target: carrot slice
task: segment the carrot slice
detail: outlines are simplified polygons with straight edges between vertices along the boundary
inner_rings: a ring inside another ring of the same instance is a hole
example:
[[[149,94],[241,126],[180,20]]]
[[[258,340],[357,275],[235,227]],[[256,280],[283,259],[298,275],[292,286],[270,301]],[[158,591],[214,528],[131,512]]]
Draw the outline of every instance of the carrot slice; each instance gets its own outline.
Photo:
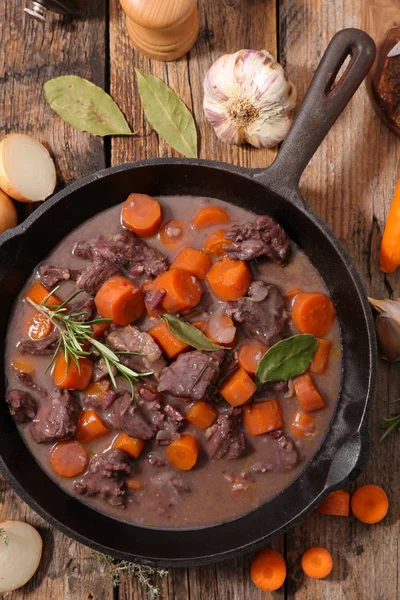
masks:
[[[237,330],[231,318],[222,314],[213,314],[206,323],[204,330],[205,335],[214,343],[217,344],[232,348],[236,345],[236,336]]]
[[[261,359],[264,355],[268,348],[263,344],[259,342],[246,342],[240,346],[238,353],[238,360],[239,364],[245,371],[251,375],[255,375],[259,363]]]
[[[256,385],[244,369],[240,368],[225,381],[220,389],[220,393],[228,403],[235,407],[243,404],[250,399],[257,389]]]
[[[181,220],[174,219],[165,223],[162,228],[159,235],[161,241],[167,248],[172,249],[176,249],[184,244],[188,236],[188,224]]]
[[[166,456],[173,466],[181,470],[189,470],[193,468],[197,461],[198,455],[198,441],[193,435],[187,434],[182,434],[180,439],[173,441],[166,449]]]
[[[73,440],[59,441],[51,451],[50,458],[50,464],[55,473],[64,478],[71,478],[80,474],[86,470],[89,460],[88,453],[80,442]]]
[[[113,323],[121,326],[125,326],[137,320],[142,314],[144,310],[144,301],[143,296],[138,286],[125,277],[117,275],[107,280],[100,288],[95,297],[95,302],[98,313],[103,317],[112,319]]]
[[[315,374],[321,374],[325,373],[328,365],[330,352],[332,344],[329,340],[323,339],[319,339],[318,342],[319,342],[318,347],[315,353],[311,363],[308,369],[311,372]]]
[[[26,328],[29,336],[32,340],[40,340],[48,336],[52,329],[52,324],[49,318],[45,315],[39,312],[35,311],[28,319],[26,324]]]
[[[87,443],[97,439],[109,433],[110,431],[98,414],[92,408],[87,410],[83,410],[79,418],[77,426],[76,437],[77,440],[82,443]]]
[[[204,251],[209,254],[217,256],[222,256],[225,252],[225,246],[229,245],[233,242],[226,238],[226,230],[222,229],[217,229],[208,235],[204,242]]]
[[[206,253],[201,250],[189,247],[184,247],[178,254],[171,263],[171,268],[179,268],[188,271],[201,280],[205,279],[208,272],[212,265],[212,260]]]
[[[336,317],[336,311],[334,305],[328,296],[320,293],[299,293],[294,300],[292,310],[292,320],[295,327],[302,333],[307,333],[315,335],[317,337],[324,337],[329,331]]]
[[[139,237],[149,237],[155,235],[159,229],[162,219],[162,212],[160,204],[156,199],[151,196],[144,194],[135,193],[129,195],[122,208],[121,217],[123,225],[135,233]]]
[[[191,325],[195,327],[204,333],[205,330],[207,325],[207,321],[205,320],[198,320],[200,321],[191,322]]]
[[[96,323],[92,325],[91,324],[92,333],[92,337],[96,339],[101,339],[105,333],[110,327],[111,324],[107,322],[99,322],[101,323]]]
[[[192,308],[198,304],[202,295],[202,288],[200,282],[190,273],[181,269],[171,269],[161,274],[153,281],[154,289],[166,291],[166,295],[162,301],[162,305],[168,313],[178,313],[183,312]]]
[[[99,403],[103,402],[107,393],[111,390],[110,382],[106,379],[102,379],[102,380],[95,382],[90,383],[85,391],[85,396],[89,399],[93,400]]]
[[[380,522],[387,514],[389,506],[389,502],[387,494],[380,486],[374,485],[365,485],[356,490],[353,494],[351,500],[351,506],[353,513],[357,519],[367,524],[374,524]]]
[[[230,222],[230,218],[227,213],[224,209],[218,206],[213,205],[209,205],[202,208],[197,212],[192,221],[192,226],[198,230],[208,228],[213,226],[222,224]]]
[[[309,374],[303,374],[293,379],[293,385],[298,402],[303,411],[307,413],[319,410],[325,408],[325,404],[321,396],[315,387]]]
[[[188,421],[200,429],[205,430],[214,422],[218,415],[218,410],[214,407],[210,405],[203,401],[198,401],[193,404],[187,411],[185,416]]]
[[[243,412],[244,422],[247,430],[250,435],[254,436],[270,432],[279,429],[283,429],[284,423],[281,407],[278,399],[274,398],[261,402],[255,402],[250,405],[243,408]]]
[[[112,448],[118,449],[124,452],[130,456],[134,458],[138,458],[142,451],[145,445],[145,441],[144,440],[132,437],[124,433],[121,433],[112,444]]]
[[[314,579],[322,579],[326,577],[331,573],[333,566],[332,556],[326,548],[318,547],[311,547],[302,555],[301,564],[302,568],[305,574]]]
[[[28,298],[37,304],[42,304],[46,298],[49,294],[49,292],[39,281],[35,281],[26,293],[24,298]],[[46,302],[46,306],[58,305],[56,306],[62,305],[62,302],[56,295],[52,294]]]
[[[13,369],[17,372],[22,373],[33,374],[36,369],[35,363],[18,353],[13,355],[11,361],[11,365]]]
[[[350,509],[350,495],[347,491],[343,490],[337,490],[328,494],[324,501],[321,503],[317,509],[318,512],[322,514],[338,516],[348,516]]]
[[[226,301],[235,301],[246,294],[252,279],[250,271],[247,265],[244,261],[236,260],[232,260],[226,257],[214,264],[208,273],[207,279],[213,293],[219,300]]]
[[[68,363],[65,359],[64,354],[60,353],[56,359],[52,373],[53,379],[57,386],[63,388],[79,390],[85,390],[87,387],[91,379],[93,371],[93,362],[89,358],[85,357],[79,359],[79,366],[71,359]]]
[[[168,358],[173,359],[179,354],[189,349],[191,347],[177,338],[171,331],[165,321],[161,321],[147,331],[158,344],[163,352]]]
[[[399,178],[396,188],[387,219],[382,240],[380,252],[380,267],[383,272],[390,273],[396,269],[400,264],[400,180]]]
[[[294,417],[293,421],[290,428],[292,433],[298,437],[302,438],[312,436],[315,432],[315,421],[314,417],[306,413],[297,412]]]
[[[259,552],[253,559],[251,565],[251,577],[254,584],[263,591],[274,591],[278,589],[284,584],[286,577],[286,563],[284,558],[281,553],[276,550],[267,548]]]
[[[144,487],[143,482],[136,476],[132,476],[125,479],[126,486],[130,489],[135,491],[139,491],[143,489]]]

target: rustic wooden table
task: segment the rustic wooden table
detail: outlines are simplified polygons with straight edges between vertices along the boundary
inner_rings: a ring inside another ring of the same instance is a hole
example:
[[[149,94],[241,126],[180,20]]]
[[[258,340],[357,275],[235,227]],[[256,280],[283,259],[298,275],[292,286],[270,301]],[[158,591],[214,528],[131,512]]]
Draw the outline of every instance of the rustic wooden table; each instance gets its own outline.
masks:
[[[393,8],[396,0],[200,0],[201,28],[197,44],[188,56],[168,64],[157,63],[138,55],[130,46],[118,0],[88,0],[85,16],[75,19],[51,16],[45,27],[22,16],[22,2],[2,0],[0,7],[0,133],[12,131],[27,132],[48,145],[57,164],[59,187],[107,166],[150,157],[175,155],[145,123],[137,96],[134,65],[165,80],[193,110],[201,136],[200,156],[258,168],[271,163],[275,152],[223,146],[204,119],[202,108],[202,84],[205,72],[218,56],[244,48],[264,48],[281,57],[302,98],[315,68],[332,35],[341,28],[358,26],[377,36],[400,17]],[[373,482],[384,486],[392,500],[389,516],[380,524],[369,528],[352,518],[340,519],[315,514],[274,544],[287,555],[288,577],[284,588],[274,594],[276,598],[347,600],[394,600],[400,597],[400,579],[398,575],[400,503],[396,497],[396,474],[400,472],[400,435],[394,435],[379,444],[383,416],[388,415],[388,400],[397,397],[400,384],[400,366],[378,365],[378,391],[371,417],[371,460],[359,482]],[[303,194],[347,248],[361,275],[368,293],[376,297],[399,296],[400,274],[385,277],[378,269],[378,252],[383,224],[399,173],[400,141],[375,117],[363,85],[313,159],[302,180]],[[44,556],[36,576],[24,589],[7,595],[8,600],[83,600],[140,599],[148,597],[131,577],[122,576],[120,588],[114,589],[90,551],[49,527],[1,481],[0,518],[23,519],[38,527],[44,539]],[[138,132],[134,138],[97,139],[66,126],[47,106],[41,89],[45,80],[63,74],[77,74],[87,78],[109,91],[123,110],[133,130]],[[254,600],[267,596],[252,585],[249,576],[250,556],[223,564],[187,570],[171,570],[169,577],[161,582],[164,600]],[[299,565],[300,554],[310,545],[324,545],[334,553],[334,572],[325,582],[303,579]]]

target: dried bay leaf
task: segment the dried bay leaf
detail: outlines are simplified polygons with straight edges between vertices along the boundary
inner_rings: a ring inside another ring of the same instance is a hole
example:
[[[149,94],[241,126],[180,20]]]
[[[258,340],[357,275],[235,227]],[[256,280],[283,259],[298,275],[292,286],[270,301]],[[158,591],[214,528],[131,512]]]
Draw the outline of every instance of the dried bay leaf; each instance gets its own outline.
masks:
[[[212,342],[198,329],[189,323],[174,315],[165,314],[161,316],[167,323],[170,330],[178,339],[198,350],[207,351],[214,351],[222,349],[227,349],[222,346],[216,344]]]
[[[66,122],[77,129],[97,136],[120,135],[133,135],[121,111],[110,95],[96,85],[85,79],[74,75],[67,75],[51,79],[44,84],[44,91],[45,99],[53,110]]]
[[[258,386],[262,385],[269,382],[280,381],[286,381],[305,372],[311,362],[314,355],[318,347],[318,339],[314,336],[310,334],[298,334],[283,340],[272,346],[264,355],[259,363],[255,377],[256,382]]]
[[[173,90],[160,79],[154,76],[146,74],[136,68],[136,72],[138,83],[138,87],[143,109],[146,117],[151,125],[161,138],[162,138],[173,148],[185,156],[191,158],[197,158],[198,154],[197,149],[197,133],[195,123],[192,115],[186,106]]]

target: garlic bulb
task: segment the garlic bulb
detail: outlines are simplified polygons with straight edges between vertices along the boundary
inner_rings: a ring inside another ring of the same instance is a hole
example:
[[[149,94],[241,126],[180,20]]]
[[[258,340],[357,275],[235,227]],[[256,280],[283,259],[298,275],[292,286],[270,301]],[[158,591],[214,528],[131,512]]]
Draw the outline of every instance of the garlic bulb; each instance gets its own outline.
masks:
[[[221,140],[229,144],[242,144],[247,142],[256,147],[270,148],[274,146],[285,138],[291,126],[291,111],[296,103],[296,90],[282,66],[265,50],[260,51],[243,49],[235,53],[222,56],[214,63],[207,73],[204,82],[204,109],[206,117],[214,128],[217,135]]]
[[[369,298],[370,305],[378,312],[375,322],[376,332],[381,355],[382,358],[390,362],[396,362],[400,360],[400,298],[395,301],[389,300],[378,300],[373,298]]]

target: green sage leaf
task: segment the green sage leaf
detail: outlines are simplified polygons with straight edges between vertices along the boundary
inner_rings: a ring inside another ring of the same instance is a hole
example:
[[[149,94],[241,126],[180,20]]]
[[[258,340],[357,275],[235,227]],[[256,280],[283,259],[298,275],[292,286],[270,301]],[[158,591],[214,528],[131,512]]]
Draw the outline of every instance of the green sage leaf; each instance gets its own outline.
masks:
[[[143,109],[146,117],[153,128],[169,145],[186,157],[197,158],[198,154],[197,149],[197,133],[195,123],[192,115],[189,110],[177,94],[160,79],[154,76],[146,74],[136,68],[136,72],[138,83],[138,87]]]
[[[298,334],[277,343],[270,348],[263,356],[258,366],[255,378],[258,386],[262,385],[268,382],[279,381],[286,381],[303,373],[308,367],[318,347],[318,339],[314,336],[310,334]]]
[[[85,79],[74,75],[67,75],[51,79],[44,84],[44,91],[45,99],[53,110],[67,123],[81,131],[97,136],[120,135],[133,135],[121,111],[110,95],[96,85]]]
[[[190,345],[198,350],[209,351],[214,351],[222,349],[227,349],[222,346],[216,344],[210,341],[202,332],[192,325],[176,316],[167,314],[161,316],[167,323],[170,330],[179,340]]]

